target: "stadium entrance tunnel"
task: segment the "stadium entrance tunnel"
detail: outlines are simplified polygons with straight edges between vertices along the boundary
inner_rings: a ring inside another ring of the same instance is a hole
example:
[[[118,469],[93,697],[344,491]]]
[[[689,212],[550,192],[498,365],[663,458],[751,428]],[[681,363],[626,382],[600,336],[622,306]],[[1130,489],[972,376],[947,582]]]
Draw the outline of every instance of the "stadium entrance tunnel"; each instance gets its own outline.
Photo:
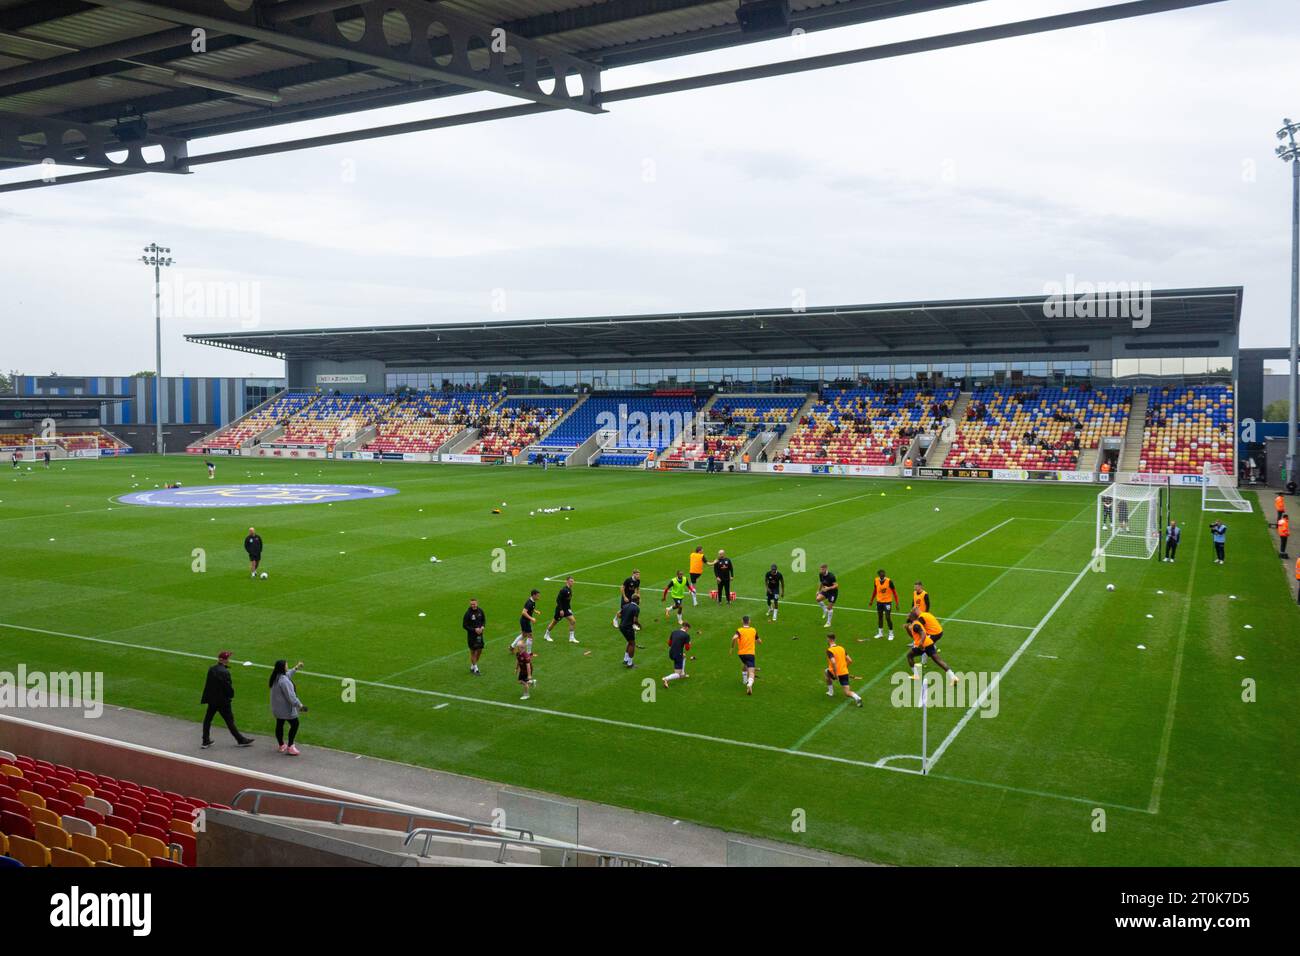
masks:
[[[286,505],[325,504],[348,501],[377,499],[399,494],[397,489],[382,486],[326,484],[244,484],[213,486],[177,487],[131,492],[120,496],[117,500],[124,504],[159,507],[190,508],[235,508]]]

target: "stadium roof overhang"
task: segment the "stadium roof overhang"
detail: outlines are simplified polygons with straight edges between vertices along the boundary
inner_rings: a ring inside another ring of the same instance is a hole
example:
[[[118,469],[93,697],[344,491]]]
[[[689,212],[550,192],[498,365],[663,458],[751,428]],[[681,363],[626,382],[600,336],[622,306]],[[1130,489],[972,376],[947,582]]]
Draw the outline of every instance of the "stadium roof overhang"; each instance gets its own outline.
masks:
[[[0,185],[0,192],[124,175],[188,172],[207,163],[560,110],[597,113],[620,101],[937,50],[1217,3],[1224,0],[1142,0],[859,49],[619,89],[603,88],[603,70],[720,49],[801,31],[813,31],[980,3],[976,0],[552,0],[55,0],[0,0],[0,167],[41,166],[44,176]],[[475,91],[500,93],[519,104],[293,140],[278,134],[256,145],[191,155],[192,140],[448,97]],[[84,166],[89,172],[54,176],[53,167]]]
[[[187,335],[187,341],[289,360],[379,361],[388,366],[421,366],[447,369],[486,366],[536,367],[603,363],[653,365],[835,363],[844,360],[907,360],[980,354],[1051,353],[1119,337],[1138,343],[1144,339],[1165,350],[1236,340],[1241,315],[1242,287],[1141,292],[1132,296],[1098,296],[1091,300],[1065,295],[824,307],[795,311],[782,309],[278,331],[256,331]]]

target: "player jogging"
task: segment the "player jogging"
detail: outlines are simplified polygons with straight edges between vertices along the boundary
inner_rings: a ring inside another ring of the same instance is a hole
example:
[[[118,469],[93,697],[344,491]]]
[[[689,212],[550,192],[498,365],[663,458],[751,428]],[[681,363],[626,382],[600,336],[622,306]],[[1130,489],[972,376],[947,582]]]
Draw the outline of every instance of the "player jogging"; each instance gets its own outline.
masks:
[[[883,569],[879,569],[876,578],[873,582],[873,592],[872,597],[877,611],[878,623],[878,629],[874,637],[880,640],[887,625],[888,628],[888,640],[892,641],[894,637],[892,622],[892,610],[899,602],[898,594],[892,579],[888,577]]]
[[[634,601],[629,601],[623,605],[619,613],[619,630],[626,642],[625,652],[623,662],[626,667],[631,668],[635,666],[634,661],[636,646],[636,633],[639,628],[639,605]]]
[[[830,627],[835,606],[839,593],[839,585],[836,577],[833,572],[830,572],[826,564],[822,564],[819,569],[819,588],[816,595],[816,603],[822,608],[824,615],[823,627]]]
[[[540,593],[538,589],[532,589],[522,608],[519,624],[520,632],[509,646],[509,650],[513,652],[522,644],[531,655],[533,644],[533,626],[537,623],[536,611],[537,599]]]
[[[683,621],[683,603],[690,586],[688,580],[680,569],[665,587],[661,596],[661,604],[671,595],[672,600],[671,605],[665,607],[665,619],[667,620],[670,614],[675,611],[679,628]]]
[[[827,691],[827,696],[833,696],[834,683],[838,681],[845,695],[853,700],[858,707],[863,707],[862,698],[850,687],[850,679],[849,666],[852,662],[852,658],[848,655],[846,650],[836,642],[836,637],[834,633],[828,633],[827,638],[828,643],[827,652],[828,663],[825,672]]]
[[[688,676],[685,670],[685,652],[690,649],[690,632],[691,626],[689,622],[679,621],[679,627],[671,633],[668,639],[668,656],[673,665],[673,672],[662,678],[663,687],[668,688],[670,681],[684,679]]]
[[[574,578],[570,576],[566,580],[564,585],[556,595],[556,604],[553,619],[547,627],[543,637],[548,642],[552,642],[551,632],[556,623],[563,619],[567,619],[569,631],[569,643],[580,643],[576,638],[576,619],[571,608]]]
[[[697,583],[703,573],[706,561],[703,546],[698,546],[689,556],[688,570],[690,579],[689,589],[694,607],[698,605]]]
[[[914,583],[914,589],[912,595],[912,608],[927,612],[931,610],[931,604],[929,594],[924,588],[922,582],[919,580]]]
[[[765,584],[767,607],[767,616],[773,623],[777,620],[780,599],[784,597],[785,591],[783,574],[779,571],[778,566],[774,563],[765,575]]]
[[[726,556],[725,551],[720,549],[717,558],[710,562],[713,566],[717,587],[717,598],[719,605],[725,600],[727,604],[731,604],[731,584],[734,574],[734,566],[732,560]]]
[[[477,600],[472,598],[462,619],[462,626],[466,633],[470,659],[470,673],[476,676],[481,676],[478,666],[478,662],[485,644],[484,634],[486,620],[484,610],[479,607]]]
[[[752,695],[756,667],[755,660],[757,644],[761,644],[762,640],[757,635],[756,629],[752,627],[749,615],[742,616],[742,622],[733,635],[731,646],[740,659],[742,669],[741,674],[742,683],[747,695]]]
[[[640,570],[634,569],[630,576],[624,580],[622,584],[620,598],[620,609],[630,603],[640,603]],[[612,620],[612,627],[620,627],[620,617],[617,613]]]
[[[207,461],[206,464],[209,479],[213,479],[215,476],[215,470],[216,466],[214,462],[210,461]]]
[[[952,683],[957,684],[958,677],[937,653],[937,643],[943,636],[942,625],[933,614],[912,609],[907,620],[907,629],[913,643],[907,653],[907,662],[912,671],[912,679],[919,679],[920,668],[916,661],[922,655],[930,657],[941,669],[948,673]]]

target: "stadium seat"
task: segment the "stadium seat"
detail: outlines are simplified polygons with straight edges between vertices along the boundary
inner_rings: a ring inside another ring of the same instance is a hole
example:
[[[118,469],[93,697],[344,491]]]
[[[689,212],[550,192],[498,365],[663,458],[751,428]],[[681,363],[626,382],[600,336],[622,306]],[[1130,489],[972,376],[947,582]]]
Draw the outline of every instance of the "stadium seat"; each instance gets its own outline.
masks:
[[[14,813],[29,819],[31,814],[31,807],[21,800],[9,797],[0,797],[0,811],[4,811]]]
[[[958,396],[956,388],[923,389],[876,385],[869,388],[829,388],[823,390],[821,399],[798,426],[787,447],[790,461],[803,464],[839,464],[885,466],[897,464],[917,432],[937,429]]]
[[[1235,404],[1232,385],[1159,386],[1150,390],[1139,465],[1139,471],[1152,473],[1201,474],[1207,463],[1216,464],[1232,475],[1235,456]]]
[[[50,866],[55,867],[92,867],[94,864],[92,860],[86,856],[70,849],[54,847],[50,852]]]
[[[96,811],[84,806],[79,806],[72,809],[71,816],[77,817],[87,821],[96,826],[106,821],[104,816]]]
[[[155,856],[150,858],[149,865],[155,868],[183,868],[184,864],[162,856]]]
[[[71,833],[81,833],[92,836],[96,833],[96,824],[88,820],[78,816],[72,815],[66,815],[61,818],[60,823],[64,829]]]
[[[0,812],[0,830],[12,837],[23,837],[30,840],[35,840],[36,836],[35,828],[29,818],[5,810]]]
[[[71,833],[71,849],[83,855],[93,862],[96,861],[109,859],[110,853],[110,845],[103,840],[95,836],[90,836],[80,833]]]
[[[4,856],[0,856],[0,869],[23,868],[23,865],[20,861],[6,855]]]
[[[35,823],[36,840],[49,848],[59,847],[67,849],[70,845],[71,841],[70,835],[62,827],[46,823]]]
[[[168,856],[167,845],[165,841],[138,832],[131,837],[131,847],[139,851],[147,857],[162,856]]]
[[[84,805],[85,807],[99,813],[105,817],[113,814],[114,810],[111,802],[97,796],[87,796]]]
[[[41,807],[28,807],[29,817],[34,824],[39,823],[45,823],[58,826],[62,826],[62,818],[57,814],[47,808]]]
[[[32,838],[10,833],[8,855],[28,867],[45,867],[49,865],[50,855],[49,848]]]
[[[168,844],[180,847],[182,862],[188,866],[197,866],[197,838],[191,833],[172,831],[168,836]]]
[[[146,855],[126,844],[115,844],[111,847],[110,856],[110,861],[119,866],[137,868],[149,866],[149,859]]]
[[[29,807],[46,807],[46,799],[33,791],[24,791],[18,794],[18,801]]]
[[[125,831],[115,826],[105,824],[96,828],[95,836],[110,846],[121,844],[129,846],[131,845],[130,835]]]

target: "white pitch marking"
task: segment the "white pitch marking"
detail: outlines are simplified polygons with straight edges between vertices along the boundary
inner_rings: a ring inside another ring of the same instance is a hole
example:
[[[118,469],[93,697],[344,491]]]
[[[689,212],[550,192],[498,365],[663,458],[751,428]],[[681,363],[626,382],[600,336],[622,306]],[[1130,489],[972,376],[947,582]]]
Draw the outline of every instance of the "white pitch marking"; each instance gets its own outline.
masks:
[[[1014,516],[1004,520],[1000,523],[965,542],[941,556],[933,560],[933,563],[941,563],[944,559],[968,546],[1008,524],[1015,519]]]

